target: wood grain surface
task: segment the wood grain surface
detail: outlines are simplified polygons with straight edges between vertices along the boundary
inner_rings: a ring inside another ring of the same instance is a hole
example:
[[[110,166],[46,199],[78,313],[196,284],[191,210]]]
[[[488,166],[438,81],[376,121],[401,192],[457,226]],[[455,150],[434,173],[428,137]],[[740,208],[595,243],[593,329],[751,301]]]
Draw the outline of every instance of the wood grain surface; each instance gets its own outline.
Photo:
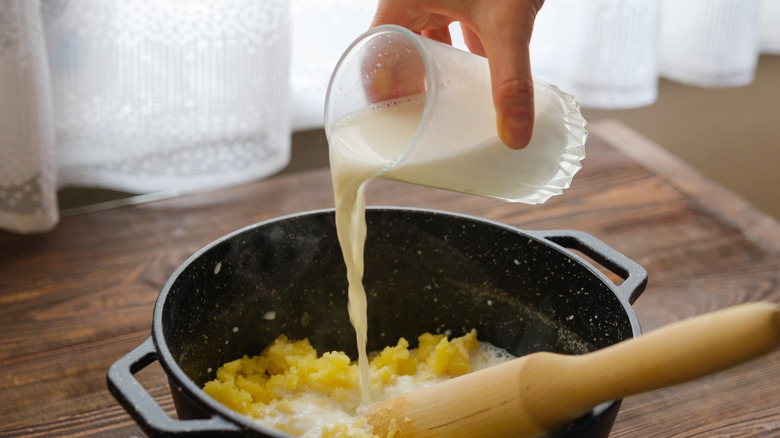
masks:
[[[105,376],[110,365],[149,337],[154,302],[164,282],[188,256],[218,237],[261,220],[333,205],[329,170],[321,169],[277,177],[238,187],[67,217],[51,233],[23,236],[0,232],[0,437],[26,436],[123,437],[143,436],[140,429],[107,391]],[[575,177],[572,189],[540,206],[516,204],[386,181],[375,181],[368,189],[368,204],[427,207],[469,214],[527,229],[575,229],[588,232],[648,269],[649,287],[634,305],[644,332],[689,316],[749,301],[764,300],[780,302],[780,226],[737,197],[720,188],[623,125],[608,121],[592,124],[583,170]],[[611,436],[653,438],[709,436],[780,437],[780,353],[776,352],[745,365],[691,383],[628,398],[624,402]],[[164,373],[156,362],[137,376],[165,409],[175,416]]]

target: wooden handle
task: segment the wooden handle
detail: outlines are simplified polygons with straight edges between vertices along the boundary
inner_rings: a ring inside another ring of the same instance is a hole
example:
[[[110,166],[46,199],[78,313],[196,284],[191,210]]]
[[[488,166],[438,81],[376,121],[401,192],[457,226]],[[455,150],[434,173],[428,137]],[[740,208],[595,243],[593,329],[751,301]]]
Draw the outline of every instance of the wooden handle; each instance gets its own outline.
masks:
[[[554,431],[584,414],[600,403],[696,379],[725,369],[772,351],[780,342],[780,305],[773,303],[759,302],[746,304],[684,320],[643,335],[585,355],[567,356],[550,353],[536,353],[372,405],[365,413],[366,421],[373,425],[375,433],[386,436],[395,430],[395,437],[532,437]]]

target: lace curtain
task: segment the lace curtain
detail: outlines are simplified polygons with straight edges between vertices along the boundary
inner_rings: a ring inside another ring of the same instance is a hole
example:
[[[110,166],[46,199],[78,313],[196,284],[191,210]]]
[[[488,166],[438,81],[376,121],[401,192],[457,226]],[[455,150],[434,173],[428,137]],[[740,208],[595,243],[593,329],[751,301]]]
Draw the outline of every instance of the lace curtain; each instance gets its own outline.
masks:
[[[270,176],[288,164],[291,130],[321,127],[325,90],[332,69],[345,47],[369,26],[376,2],[364,0],[218,0],[0,0],[0,229],[22,233],[50,231],[58,221],[56,194],[59,188],[75,185],[116,189],[134,193],[169,191],[180,193],[242,183]],[[656,99],[658,76],[699,86],[738,86],[751,82],[759,53],[780,54],[780,0],[548,0],[537,20],[532,45],[533,73],[573,94],[585,107],[626,108],[648,105]],[[464,47],[454,25],[454,45]]]

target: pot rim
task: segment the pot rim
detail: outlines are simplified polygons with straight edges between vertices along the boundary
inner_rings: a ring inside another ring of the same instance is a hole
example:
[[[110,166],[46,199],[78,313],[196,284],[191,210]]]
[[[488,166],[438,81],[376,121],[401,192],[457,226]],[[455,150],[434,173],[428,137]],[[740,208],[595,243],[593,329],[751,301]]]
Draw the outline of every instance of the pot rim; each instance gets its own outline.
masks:
[[[290,438],[291,436],[263,425],[223,405],[206,394],[181,368],[166,344],[163,331],[163,309],[169,292],[183,271],[212,248],[245,232],[271,224],[299,217],[335,213],[335,208],[324,208],[288,214],[264,220],[241,228],[224,235],[205,245],[185,260],[171,275],[163,286],[155,303],[152,326],[152,338],[158,354],[158,359],[169,379],[186,398],[209,414],[221,416],[241,427],[277,438]],[[587,269],[609,288],[618,300],[630,322],[633,339],[642,333],[637,317],[631,304],[644,289],[645,281],[641,278],[631,291],[623,291],[589,261],[549,238],[550,231],[529,231],[495,221],[465,214],[427,208],[388,206],[369,206],[366,211],[393,211],[454,217],[501,228],[514,233],[518,233],[573,259]],[[597,406],[588,414],[589,418],[576,426],[574,430],[569,430],[561,436],[586,428],[591,424],[597,421],[611,409],[620,404],[623,400],[614,400]],[[641,272],[637,276],[646,278],[646,273],[642,267],[632,262]],[[579,233],[585,236],[593,238],[585,233]],[[558,436],[558,431],[550,436]]]

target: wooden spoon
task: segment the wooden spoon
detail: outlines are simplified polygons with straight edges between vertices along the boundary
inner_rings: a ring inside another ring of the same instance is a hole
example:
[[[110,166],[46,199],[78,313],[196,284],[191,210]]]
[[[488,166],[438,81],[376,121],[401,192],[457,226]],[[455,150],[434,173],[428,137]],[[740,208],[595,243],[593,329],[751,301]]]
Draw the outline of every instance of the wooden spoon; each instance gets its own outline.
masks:
[[[573,356],[543,352],[535,353],[371,405],[363,415],[379,436],[408,437],[426,437],[469,438],[534,437],[558,430],[601,403],[703,377],[760,356],[773,350],[780,341],[780,305],[768,302],[757,302],[733,307],[677,322],[647,334],[588,354]]]

